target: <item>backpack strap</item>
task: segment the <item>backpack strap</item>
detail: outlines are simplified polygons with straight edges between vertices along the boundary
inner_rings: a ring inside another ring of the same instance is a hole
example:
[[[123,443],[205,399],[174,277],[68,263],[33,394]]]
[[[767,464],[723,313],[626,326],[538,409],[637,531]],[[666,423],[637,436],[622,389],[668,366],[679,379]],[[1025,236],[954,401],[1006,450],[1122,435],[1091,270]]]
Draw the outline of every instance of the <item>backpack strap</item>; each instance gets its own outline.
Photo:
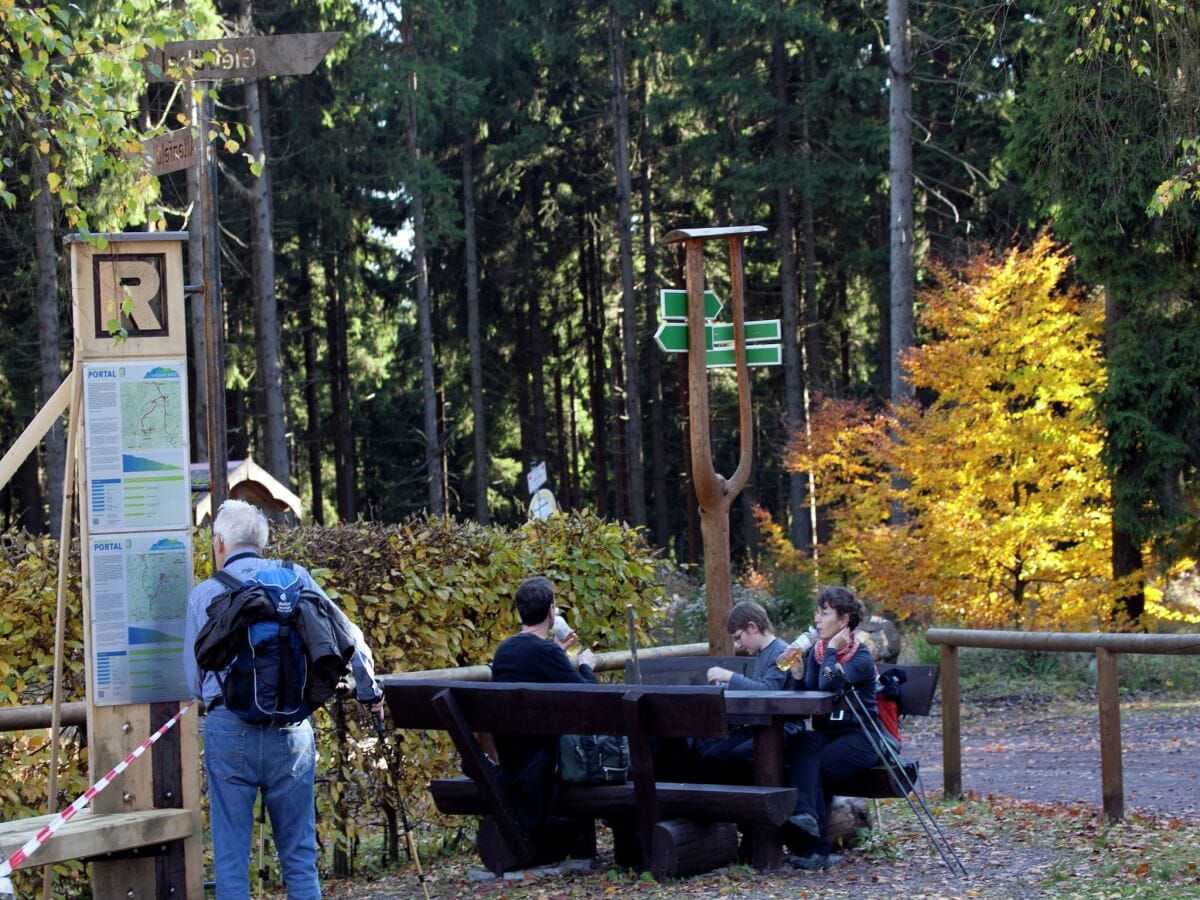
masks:
[[[233,589],[237,589],[243,587],[243,582],[228,572],[223,569],[214,573],[213,577],[227,587]]]

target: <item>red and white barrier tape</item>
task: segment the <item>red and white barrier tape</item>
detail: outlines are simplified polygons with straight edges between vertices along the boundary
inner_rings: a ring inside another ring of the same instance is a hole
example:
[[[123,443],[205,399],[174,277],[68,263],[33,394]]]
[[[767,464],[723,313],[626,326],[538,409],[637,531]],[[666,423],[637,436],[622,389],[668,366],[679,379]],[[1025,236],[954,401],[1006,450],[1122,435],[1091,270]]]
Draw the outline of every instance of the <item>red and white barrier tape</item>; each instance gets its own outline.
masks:
[[[6,878],[15,869],[28,858],[58,830],[89,804],[93,798],[103,790],[135,760],[177,723],[197,701],[191,700],[160,728],[127,756],[103,777],[90,787],[68,807],[61,812],[4,862],[0,863],[0,878]]]

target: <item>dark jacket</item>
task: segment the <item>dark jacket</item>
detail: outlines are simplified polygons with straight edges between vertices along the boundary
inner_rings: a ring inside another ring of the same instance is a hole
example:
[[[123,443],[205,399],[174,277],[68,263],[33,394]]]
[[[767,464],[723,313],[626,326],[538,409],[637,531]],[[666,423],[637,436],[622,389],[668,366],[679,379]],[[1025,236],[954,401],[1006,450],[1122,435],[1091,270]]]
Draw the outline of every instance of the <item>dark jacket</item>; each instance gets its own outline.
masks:
[[[321,706],[332,697],[346,672],[355,649],[355,641],[336,614],[332,601],[313,591],[302,589],[292,625],[303,642],[309,669],[305,699],[311,707]],[[264,591],[238,590],[244,584],[224,571],[214,575],[231,590],[217,596],[207,608],[208,619],[197,637],[195,648],[196,660],[201,670],[223,672],[232,662],[243,645],[242,638],[251,623],[275,619],[275,606]]]

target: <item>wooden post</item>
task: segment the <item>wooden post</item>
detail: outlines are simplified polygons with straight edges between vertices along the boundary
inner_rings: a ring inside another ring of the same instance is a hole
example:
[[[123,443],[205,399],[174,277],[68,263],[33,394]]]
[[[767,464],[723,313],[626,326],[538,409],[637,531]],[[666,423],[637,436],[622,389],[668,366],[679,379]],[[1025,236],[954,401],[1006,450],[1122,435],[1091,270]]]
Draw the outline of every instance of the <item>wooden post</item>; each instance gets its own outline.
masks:
[[[1121,744],[1117,654],[1104,648],[1096,648],[1101,764],[1102,792],[1104,810],[1112,822],[1121,821],[1124,813],[1122,749]]]
[[[61,510],[54,662],[52,681],[52,716],[50,736],[50,764],[48,776],[48,813],[58,813],[58,783],[59,745],[61,730],[62,682],[65,648],[66,601],[66,583],[68,571],[76,481],[76,449],[82,392],[81,354],[75,352],[73,366],[68,378],[72,385],[67,428],[66,460],[63,487],[63,501]],[[48,866],[43,870],[43,897],[49,899],[52,895],[53,868]]]
[[[943,772],[944,794],[948,797],[958,797],[962,795],[962,768],[960,714],[960,693],[958,647],[945,643],[941,648],[942,712]]]
[[[724,628],[732,597],[729,538],[729,508],[748,482],[752,464],[753,437],[750,386],[744,335],[744,282],[742,241],[746,234],[766,232],[762,225],[724,228],[692,228],[675,230],[664,236],[665,243],[685,243],[688,308],[688,409],[693,480],[700,511],[704,556],[709,645],[712,655],[733,655],[732,639]],[[725,237],[729,247],[735,354],[739,403],[739,462],[733,475],[727,479],[715,472],[711,450],[705,328],[703,242]]]
[[[206,427],[208,454],[210,509],[214,520],[220,504],[228,497],[226,413],[224,377],[224,321],[221,283],[217,186],[214,149],[208,135],[212,104],[209,84],[197,83],[189,86],[204,93],[197,103],[197,127],[201,142],[199,150],[199,237],[204,272],[203,307],[205,366]]]
[[[154,601],[162,604],[164,636],[181,624],[187,589],[191,584],[191,508],[187,482],[186,351],[182,253],[183,234],[162,232],[108,235],[103,250],[80,239],[70,241],[75,338],[80,352],[77,376],[83,386],[79,464],[83,638],[87,680],[87,723],[89,778],[96,781],[143,742],[157,726],[178,711],[188,689],[182,684],[182,661],[161,638],[119,645],[108,629],[94,627],[117,609],[132,612],[117,594],[122,580],[111,569],[130,565],[135,549],[162,540],[174,542],[183,558],[186,582]],[[96,897],[204,896],[196,719],[186,715],[175,729],[91,802],[98,823],[108,814],[146,812],[153,820],[172,810],[187,809],[192,827],[179,843],[163,841],[158,853],[131,859],[97,859],[91,863],[91,889]],[[97,474],[128,448],[95,443],[112,428],[122,429],[121,418],[88,422],[98,412],[110,416],[139,395],[127,392],[126,376],[133,378],[140,367],[176,387],[163,394],[177,404],[178,430],[169,449],[154,446],[160,456],[135,463],[156,465],[153,490],[143,487],[142,469],[120,467],[120,486],[92,489]],[[149,670],[141,660],[150,655],[160,661],[158,669],[179,680],[160,689],[134,682]],[[115,851],[137,846],[132,835],[118,832],[110,841]],[[93,569],[94,539],[115,556]],[[127,339],[115,343],[108,323],[115,318],[127,329]],[[108,580],[98,591],[91,578],[100,570]],[[133,306],[127,311],[117,303],[125,297]],[[138,520],[141,515],[153,516],[144,526]]]

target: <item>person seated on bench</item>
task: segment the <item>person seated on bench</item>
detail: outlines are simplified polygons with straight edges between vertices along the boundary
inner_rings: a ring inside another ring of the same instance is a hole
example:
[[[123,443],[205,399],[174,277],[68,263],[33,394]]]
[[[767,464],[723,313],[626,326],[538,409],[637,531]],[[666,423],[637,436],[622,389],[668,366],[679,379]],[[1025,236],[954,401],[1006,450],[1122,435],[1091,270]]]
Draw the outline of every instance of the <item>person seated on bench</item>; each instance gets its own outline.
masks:
[[[793,865],[807,870],[827,867],[830,849],[825,830],[826,798],[821,784],[842,781],[876,765],[877,753],[851,710],[843,708],[827,716],[813,716],[812,730],[794,733],[786,749],[791,784],[798,790],[794,813],[785,827],[785,841],[796,856],[791,859]],[[855,709],[865,708],[869,716],[876,717],[876,669],[870,651],[853,632],[865,615],[863,604],[849,589],[839,586],[821,588],[816,598],[816,626],[819,636],[811,651],[789,669],[798,689],[839,692],[848,685],[856,696]]]
[[[787,648],[786,642],[775,636],[767,611],[755,601],[742,601],[733,606],[727,617],[726,630],[732,635],[736,651],[755,657],[748,674],[744,675],[719,666],[709,667],[706,678],[711,685],[727,685],[730,690],[782,690],[788,678],[788,672],[777,667],[774,662]],[[753,764],[753,735],[744,729],[735,729],[727,738],[708,738],[692,746],[699,777],[704,781],[719,783],[750,783]]]
[[[553,583],[543,576],[525,579],[519,586],[516,595],[516,603],[522,626],[520,633],[504,640],[497,648],[492,664],[492,682],[597,683],[594,673],[595,655],[589,648],[576,655],[574,666],[564,649],[577,639],[573,633],[561,643],[547,638],[556,614]],[[501,777],[523,826],[531,829],[543,825],[555,799],[558,736],[496,734],[495,741],[501,772]]]

